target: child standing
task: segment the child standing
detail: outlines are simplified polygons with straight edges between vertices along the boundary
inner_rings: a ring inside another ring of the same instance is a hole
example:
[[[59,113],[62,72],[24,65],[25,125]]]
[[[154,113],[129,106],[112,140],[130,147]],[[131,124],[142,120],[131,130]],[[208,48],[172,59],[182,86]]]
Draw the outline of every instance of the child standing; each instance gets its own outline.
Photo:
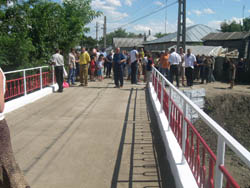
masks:
[[[95,77],[96,65],[96,56],[94,55],[92,56],[91,57],[90,69],[91,73],[90,78],[91,81],[95,81]]]
[[[98,80],[101,81],[103,80],[103,70],[104,58],[103,54],[101,54],[98,59],[97,64],[97,70]]]

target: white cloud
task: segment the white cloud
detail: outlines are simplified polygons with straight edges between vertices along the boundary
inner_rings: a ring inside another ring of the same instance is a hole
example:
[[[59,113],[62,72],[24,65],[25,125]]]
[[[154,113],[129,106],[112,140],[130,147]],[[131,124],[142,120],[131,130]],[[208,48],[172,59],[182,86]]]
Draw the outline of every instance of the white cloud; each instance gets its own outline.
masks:
[[[150,30],[151,31],[153,30],[149,27],[144,25],[136,25],[133,27],[135,31],[143,32],[147,32],[146,33]]]
[[[91,6],[95,9],[101,10],[105,16],[106,15],[108,17],[109,21],[115,21],[120,20],[126,17],[128,17],[128,14],[126,13],[121,12],[117,10],[117,6],[121,6],[121,4],[119,0],[105,0],[107,1],[99,0],[93,0]]]
[[[215,20],[208,22],[208,24],[207,25],[211,27],[216,29],[220,29],[220,26],[222,22],[226,22],[225,21],[225,20],[221,21],[222,20]],[[226,21],[228,24],[232,23],[232,21],[235,21],[237,23],[242,23],[243,19],[241,18],[233,17],[229,20],[227,20]]]
[[[250,9],[249,8],[248,13],[250,13]]]
[[[220,29],[220,24],[221,26],[222,21],[217,20],[213,20],[213,21],[208,22],[208,26],[213,28],[216,29]]]
[[[114,6],[121,6],[121,4],[120,0],[106,0],[107,3]]]
[[[132,0],[125,0],[125,4],[129,6],[132,6]]]
[[[156,5],[161,6],[165,5],[162,3],[163,2],[157,1],[153,3]]]
[[[215,13],[212,9],[208,8],[206,9],[205,9],[202,11],[206,14],[215,14]]]
[[[194,25],[194,20],[193,22],[190,18],[186,18],[186,25],[189,26]]]
[[[243,18],[232,17],[232,18],[229,22],[235,21],[237,23],[242,23],[243,22]]]
[[[193,13],[198,16],[202,15],[206,14],[204,15],[211,14],[215,14],[215,13],[212,9],[208,8],[206,8],[202,10],[192,10],[192,13]],[[189,11],[188,10],[188,15],[191,15],[191,12]]]
[[[203,13],[199,10],[192,10],[192,12],[198,16],[199,16]]]

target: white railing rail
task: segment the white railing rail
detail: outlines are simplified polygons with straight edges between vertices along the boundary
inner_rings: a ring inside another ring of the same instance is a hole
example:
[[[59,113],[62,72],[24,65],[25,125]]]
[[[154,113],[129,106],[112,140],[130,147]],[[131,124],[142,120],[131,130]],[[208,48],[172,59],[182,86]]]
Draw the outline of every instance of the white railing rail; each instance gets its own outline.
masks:
[[[153,77],[157,78],[159,82],[161,82],[162,87],[161,88],[161,95],[159,101],[161,104],[161,112],[163,108],[163,93],[164,89],[168,91],[169,99],[169,110],[171,113],[171,96],[174,91],[182,100],[184,104],[181,110],[183,111],[184,118],[187,118],[186,108],[188,104],[199,116],[207,126],[209,126],[218,137],[217,144],[216,164],[215,181],[215,188],[221,188],[223,184],[223,174],[219,167],[219,166],[224,165],[225,153],[225,149],[227,145],[250,169],[250,152],[246,149],[226,131],[217,123],[195,104],[186,96],[162,75],[157,69],[153,67],[153,72],[152,70]],[[187,134],[185,122],[183,122],[182,141],[182,145],[183,157],[184,159],[185,148],[186,148],[184,139],[185,141]],[[157,83],[156,90],[158,96],[159,88]],[[170,120],[170,112],[168,117],[166,117]],[[166,84],[169,87],[165,87]]]
[[[24,91],[24,95],[27,95],[27,87],[26,89],[27,83],[26,85],[27,77],[27,72],[30,71],[35,70],[39,70],[40,78],[40,89],[44,88],[43,87],[43,81],[42,77],[43,73],[43,69],[49,69],[49,66],[39,66],[41,67],[36,67],[32,68],[24,69],[13,71],[4,72],[5,76],[6,75],[17,73],[22,73],[23,77],[23,83]],[[52,83],[55,84],[55,78],[54,80],[55,75],[54,70],[54,66],[52,66]]]

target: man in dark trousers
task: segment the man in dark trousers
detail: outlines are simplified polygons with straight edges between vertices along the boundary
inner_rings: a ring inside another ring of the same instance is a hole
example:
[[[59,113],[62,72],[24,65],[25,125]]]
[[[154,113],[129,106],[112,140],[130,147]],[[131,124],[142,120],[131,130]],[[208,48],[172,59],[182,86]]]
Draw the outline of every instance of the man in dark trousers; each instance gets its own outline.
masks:
[[[116,48],[115,53],[113,59],[114,74],[115,86],[117,88],[123,87],[123,65],[126,60],[124,56],[120,51],[120,48]],[[120,84],[119,82],[120,80]]]
[[[185,68],[186,66],[185,70],[187,81],[187,86],[188,86],[192,87],[193,85],[193,76],[194,66],[196,63],[196,59],[195,55],[191,53],[191,49],[189,49],[188,48],[187,53],[184,57],[185,63]]]
[[[131,84],[137,84],[137,76],[138,66],[139,54],[137,50],[136,51],[136,47],[135,46],[131,52],[130,51],[130,56],[131,72]]]
[[[179,65],[181,61],[181,56],[177,53],[176,53],[174,48],[173,47],[170,51],[169,61],[170,63],[170,82],[173,83],[174,77],[175,75],[176,79],[177,87],[179,87]]]
[[[63,75],[64,59],[62,55],[60,54],[60,50],[58,49],[56,49],[56,53],[52,56],[51,61],[53,66],[54,64],[55,68],[55,74],[57,83],[59,87],[58,92],[63,92]]]

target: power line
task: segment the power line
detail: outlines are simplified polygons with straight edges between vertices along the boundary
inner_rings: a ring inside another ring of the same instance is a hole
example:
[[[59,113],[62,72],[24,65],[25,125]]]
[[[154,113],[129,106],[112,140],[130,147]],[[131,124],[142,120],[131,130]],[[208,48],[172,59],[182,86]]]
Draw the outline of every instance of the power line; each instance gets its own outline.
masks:
[[[146,5],[148,6],[142,6],[144,7],[141,6],[136,8],[138,9],[132,11],[136,13],[133,13],[133,16],[132,18],[129,18],[129,20],[133,20],[133,17],[136,17],[134,16],[139,14],[137,13],[139,13],[143,10],[144,11],[148,11],[146,10],[150,7],[151,9],[152,5],[151,6],[152,2],[148,4]],[[110,22],[108,22],[108,24],[117,23],[117,21],[120,21],[128,18],[125,17],[123,18],[122,19]]]
[[[178,1],[178,0],[174,2],[161,8],[154,11],[148,14],[138,18],[132,21],[120,26],[119,27],[113,30],[118,30],[116,29],[121,28],[126,27],[126,26],[136,22],[140,20],[150,16],[159,12],[160,11],[164,10],[164,9],[174,5],[179,2]]]

